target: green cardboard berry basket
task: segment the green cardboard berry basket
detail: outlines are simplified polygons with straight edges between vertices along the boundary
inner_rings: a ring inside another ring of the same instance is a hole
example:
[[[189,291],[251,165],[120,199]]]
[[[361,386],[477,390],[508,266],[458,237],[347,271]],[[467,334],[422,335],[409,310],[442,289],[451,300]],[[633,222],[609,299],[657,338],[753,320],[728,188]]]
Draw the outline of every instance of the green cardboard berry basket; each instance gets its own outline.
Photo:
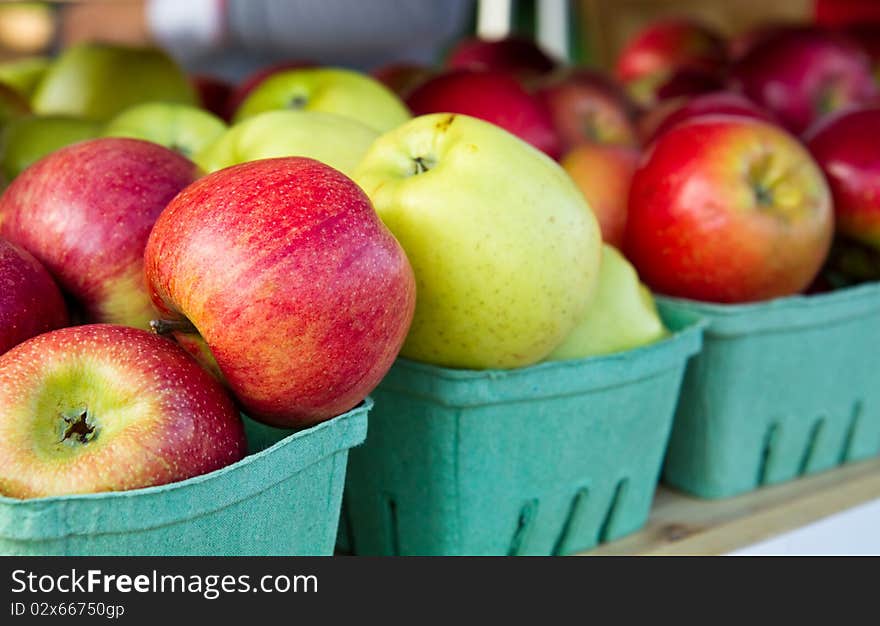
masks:
[[[660,297],[659,306],[664,313],[692,313],[707,320],[703,349],[687,369],[664,470],[664,482],[703,498],[727,497],[876,455],[880,452],[880,282],[824,294],[792,297],[758,304],[740,305],[717,305]]]
[[[0,555],[111,555],[115,556],[162,555],[332,555],[336,537],[348,451],[366,438],[367,414],[373,403],[369,400],[345,414],[311,428],[293,433],[245,420],[250,454],[239,462],[216,471],[176,483],[131,491],[23,500],[0,497]]]
[[[399,359],[374,393],[376,403],[366,444],[352,451],[346,482],[342,549],[358,554],[410,555],[551,555],[583,550],[637,530],[645,523],[654,495],[686,360],[700,349],[702,323],[689,314],[672,313],[666,320],[674,335],[654,345],[606,357],[544,363],[527,368],[505,371],[452,370]]]

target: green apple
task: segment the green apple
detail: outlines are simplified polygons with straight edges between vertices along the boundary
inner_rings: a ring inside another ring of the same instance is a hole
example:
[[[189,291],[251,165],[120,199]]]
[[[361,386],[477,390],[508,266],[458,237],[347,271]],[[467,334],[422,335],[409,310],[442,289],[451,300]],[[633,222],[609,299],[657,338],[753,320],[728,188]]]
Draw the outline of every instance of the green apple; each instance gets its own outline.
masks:
[[[417,282],[417,304],[414,319],[401,355],[421,361],[449,367],[477,369],[522,367],[543,359],[569,334],[584,314],[598,281],[601,243],[597,220],[567,173],[553,160],[498,126],[468,116],[445,113],[420,116],[377,139],[353,176],[370,197],[380,217],[402,244],[413,266]]]
[[[47,71],[50,65],[50,60],[46,57],[28,57],[0,63],[0,82],[10,86],[24,98],[30,99],[40,81]]]
[[[607,244],[603,244],[601,268],[597,293],[594,301],[570,335],[549,355],[548,360],[576,359],[625,351],[655,342],[667,336],[668,332],[659,317],[654,299],[651,293],[640,281],[634,268],[617,249]]]
[[[98,122],[63,116],[28,116],[13,120],[7,124],[0,139],[0,171],[4,184],[8,184],[26,168],[36,161],[62,147],[99,136],[102,125]]]
[[[195,157],[196,163],[208,173],[243,162],[266,158],[290,156],[304,156],[316,159],[350,176],[379,134],[358,121],[337,115],[312,111],[269,111],[235,124],[216,141]]]
[[[194,88],[181,68],[168,56],[158,49],[126,47],[106,44],[81,44],[66,49],[50,67],[33,96],[32,107],[38,114],[64,114],[104,121],[137,104],[150,101],[172,102],[196,105],[197,99]]]
[[[373,78],[350,70],[330,68],[301,68],[278,72],[266,79],[250,93],[235,113],[234,120],[238,121],[269,110],[302,110],[332,113],[357,120],[380,133],[386,132],[406,122],[410,117],[407,107],[395,94]]]
[[[190,158],[218,139],[227,129],[226,124],[217,116],[197,107],[181,104],[157,102],[150,102],[134,106],[124,111],[108,122],[103,131],[103,136],[113,136],[135,138],[154,142],[174,150]]]

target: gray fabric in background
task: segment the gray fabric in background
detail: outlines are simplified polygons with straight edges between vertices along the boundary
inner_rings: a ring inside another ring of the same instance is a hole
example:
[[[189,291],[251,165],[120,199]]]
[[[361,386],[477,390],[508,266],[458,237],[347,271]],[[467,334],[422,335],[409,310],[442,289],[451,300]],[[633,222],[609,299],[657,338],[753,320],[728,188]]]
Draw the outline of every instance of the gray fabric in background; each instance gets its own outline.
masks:
[[[227,42],[223,50],[194,52],[183,47],[169,50],[191,71],[211,74],[236,81],[261,66],[288,59],[306,59],[329,65],[343,66],[366,70],[391,62],[429,63],[436,61],[446,46],[466,30],[473,8],[473,0],[447,0],[439,1],[417,0],[227,0]]]

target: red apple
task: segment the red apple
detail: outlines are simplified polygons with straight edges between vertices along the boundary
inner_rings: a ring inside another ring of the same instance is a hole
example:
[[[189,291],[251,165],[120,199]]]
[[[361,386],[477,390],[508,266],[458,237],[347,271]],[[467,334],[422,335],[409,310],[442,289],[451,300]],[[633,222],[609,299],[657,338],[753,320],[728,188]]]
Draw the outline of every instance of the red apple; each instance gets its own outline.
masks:
[[[295,69],[315,66],[315,62],[304,60],[291,60],[273,64],[262,68],[254,72],[247,77],[233,89],[226,104],[225,114],[220,117],[229,120],[233,118],[235,112],[251,92],[265,80],[276,73],[291,69]]]
[[[638,163],[640,155],[639,151],[631,147],[611,145],[589,144],[581,144],[565,155],[560,162],[582,192],[597,218],[600,226],[602,237],[605,242],[618,248],[622,247],[626,225],[628,196],[631,180]]]
[[[638,142],[637,133],[633,120],[636,114],[636,106],[622,89],[611,79],[595,70],[581,68],[556,74],[541,84],[535,92],[550,112],[557,133],[562,143],[563,153],[584,142],[604,144],[635,146]]]
[[[24,250],[4,240],[0,239],[0,328],[0,355],[12,347],[36,335],[68,325],[67,310],[60,291],[49,274],[35,258]]]
[[[642,103],[649,103],[655,99],[657,88],[665,83],[677,73],[685,69],[704,74],[714,74],[723,70],[727,61],[726,45],[722,37],[712,29],[695,21],[682,19],[669,19],[654,22],[636,34],[623,49],[616,63],[616,75]]]
[[[880,83],[880,24],[876,23],[866,23],[849,27],[846,31],[846,35],[850,37],[862,47],[869,57],[875,82]]]
[[[799,293],[813,281],[827,256],[833,233],[833,214],[830,191],[819,168],[799,141],[775,125],[749,118],[719,115],[697,118],[668,130],[652,145],[633,177],[630,193],[624,250],[645,282],[656,291],[667,295],[721,303],[751,302]]]
[[[371,72],[372,77],[382,83],[402,99],[406,99],[413,90],[428,79],[435,73],[433,69],[420,65],[408,63],[393,63],[377,68]]]
[[[815,25],[781,21],[772,21],[770,22],[762,22],[751,28],[739,33],[731,38],[728,43],[729,56],[734,61],[741,59],[748,54],[755,48],[777,37],[793,32],[813,31],[818,30]]]
[[[209,75],[198,75],[191,78],[196,89],[201,107],[210,112],[227,121],[228,105],[233,90],[233,86],[225,81]]]
[[[827,177],[833,195],[837,232],[843,235],[870,245],[880,251],[880,108],[868,108],[840,112],[825,119],[808,133],[805,139],[810,150]]]
[[[83,310],[86,321],[115,323],[146,328],[154,315],[143,279],[143,252],[152,225],[170,199],[198,176],[198,168],[178,153],[154,143],[125,138],[102,138],[74,144],[51,153],[22,172],[0,197],[0,235],[29,251],[46,267],[62,288]]]
[[[878,96],[878,89],[872,78],[870,62],[865,52],[847,38],[816,30],[794,30],[774,37],[757,46],[733,66],[731,78],[732,85],[758,104],[776,116],[781,123],[794,133],[800,134],[823,115],[850,106],[869,102]]]
[[[447,58],[446,65],[451,68],[496,71],[508,74],[520,80],[530,81],[553,71],[558,66],[557,62],[540,48],[533,40],[513,36],[494,40],[475,38],[464,39],[454,46]]]
[[[770,115],[744,96],[738,93],[729,91],[718,91],[693,98],[680,100],[671,110],[666,110],[660,118],[652,120],[655,126],[651,129],[646,129],[648,133],[648,141],[652,141],[671,128],[685,121],[698,117],[715,114],[735,115],[759,119],[769,122],[774,121]]]
[[[218,382],[174,343],[138,329],[108,325],[93,325],[67,328],[40,335],[0,355],[0,494],[17,498],[29,498],[127,490],[169,483],[210,472],[242,459],[246,448],[243,424],[237,410]]]
[[[202,336],[227,384],[250,416],[278,426],[302,427],[333,417],[357,405],[382,379],[400,350],[412,319],[415,303],[415,280],[404,251],[377,216],[366,194],[346,176],[317,161],[299,157],[256,160],[215,172],[191,185],[173,200],[156,223],[145,251],[145,269],[153,300],[164,319],[156,328],[172,330],[196,356],[205,356],[188,337]]]
[[[654,98],[659,101],[682,97],[692,97],[714,92],[724,89],[726,83],[723,76],[720,72],[686,67],[677,70],[664,80],[658,83],[654,90]]]
[[[456,70],[432,78],[414,90],[405,101],[415,116],[433,113],[458,113],[482,119],[501,127],[541,150],[553,158],[559,158],[561,146],[549,112],[544,104],[528,92],[514,79],[504,73],[472,70]]]

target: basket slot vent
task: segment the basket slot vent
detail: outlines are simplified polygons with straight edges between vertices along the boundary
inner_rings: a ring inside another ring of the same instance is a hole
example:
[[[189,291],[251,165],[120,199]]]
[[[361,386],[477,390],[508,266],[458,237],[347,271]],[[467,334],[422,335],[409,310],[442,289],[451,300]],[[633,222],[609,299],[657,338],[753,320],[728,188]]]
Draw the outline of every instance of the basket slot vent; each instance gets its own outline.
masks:
[[[534,524],[537,515],[538,505],[538,499],[531,499],[521,509],[517,523],[517,527],[510,544],[508,552],[508,556],[515,556],[519,554],[523,551],[529,532]]]
[[[816,449],[826,422],[825,418],[819,418],[814,424],[811,430],[810,435],[798,468],[798,475],[804,475],[809,469],[811,460]]]
[[[588,501],[589,489],[585,487],[578,490],[573,498],[566,518],[559,536],[554,546],[552,554],[558,556],[565,553],[569,536],[572,532],[575,521],[580,517],[581,513],[585,508]]]
[[[765,485],[768,478],[769,469],[773,454],[773,450],[779,435],[780,428],[778,424],[774,423],[769,426],[765,434],[759,464],[757,478],[757,485]]]
[[[863,401],[858,401],[854,403],[844,442],[839,459],[840,464],[844,463],[851,458],[853,441],[863,414]]]
[[[600,528],[598,539],[600,543],[608,541],[613,528],[616,514],[619,510],[629,483],[629,478],[624,478],[619,481],[616,486],[608,509]]]

